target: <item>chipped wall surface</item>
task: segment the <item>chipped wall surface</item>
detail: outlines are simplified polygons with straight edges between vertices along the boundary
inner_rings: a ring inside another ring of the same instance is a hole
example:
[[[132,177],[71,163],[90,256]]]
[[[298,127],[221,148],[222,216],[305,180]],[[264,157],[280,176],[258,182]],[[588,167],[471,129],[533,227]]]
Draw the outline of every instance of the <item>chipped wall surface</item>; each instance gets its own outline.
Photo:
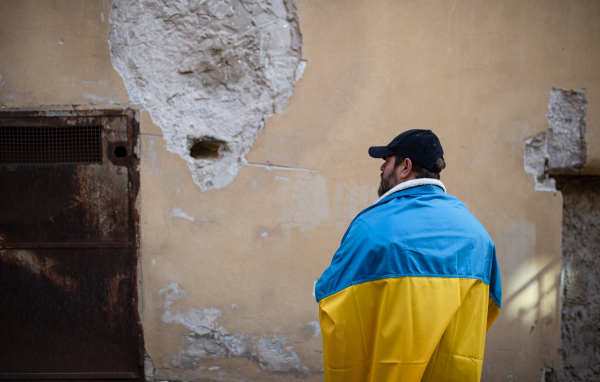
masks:
[[[149,110],[155,121],[163,130],[168,150],[179,154],[188,164],[194,180],[203,192],[214,187],[222,188],[232,181],[245,162],[245,155],[251,148],[260,129],[265,127],[267,117],[283,110],[306,64],[301,61],[301,37],[293,0],[227,0],[191,1],[115,0],[110,15],[110,31],[109,38],[114,65],[124,79],[131,102]],[[213,142],[212,155],[195,150],[197,144]]]
[[[559,180],[559,188],[563,195],[563,267],[562,356],[563,370],[557,373],[557,380],[577,382],[600,380],[600,256],[600,177],[564,177]]]
[[[313,284],[327,266],[353,216],[376,200],[380,162],[367,156],[367,146],[386,144],[403,129],[430,128],[441,138],[448,166],[441,175],[449,193],[460,198],[485,226],[495,242],[504,288],[503,312],[487,336],[482,381],[539,381],[544,370],[561,370],[561,243],[563,198],[560,192],[538,192],[523,160],[524,140],[548,129],[548,93],[553,89],[585,89],[587,150],[583,172],[600,170],[600,32],[600,6],[594,1],[555,2],[413,1],[391,2],[345,1],[219,1],[31,1],[0,1],[0,52],[0,82],[0,106],[81,105],[85,107],[140,104],[142,274],[140,310],[144,331],[147,378],[156,380],[219,381],[322,381],[322,349]],[[39,264],[40,274],[51,275],[51,265]],[[536,139],[537,148],[545,147],[541,136]],[[309,63],[301,79],[302,61]]]
[[[547,132],[545,131],[537,134],[525,140],[526,147],[523,155],[524,167],[525,171],[533,174],[535,182],[535,190],[540,191],[549,191],[556,192],[555,179],[549,176],[548,165],[549,160],[548,155],[548,149]]]
[[[550,93],[549,110],[546,115],[549,123],[547,131],[541,132],[525,140],[526,147],[523,157],[525,171],[532,173],[536,182],[535,189],[539,191],[556,191],[555,182],[551,175],[561,175],[580,174],[586,163],[586,124],[587,108],[586,93],[585,89],[577,90],[552,89]]]
[[[172,311],[171,306],[173,301],[187,297],[188,293],[180,289],[178,283],[169,283],[158,292],[163,296],[165,312],[162,319],[165,323],[181,324],[191,332],[186,337],[186,347],[182,349],[177,357],[173,358],[170,373],[175,369],[193,368],[198,362],[208,358],[221,358],[244,357],[254,361],[262,368],[274,372],[288,372],[293,371],[304,374],[311,372],[309,368],[302,364],[287,335],[261,336],[252,336],[242,333],[228,333],[227,329],[218,323],[223,311],[212,307],[201,310],[189,308],[184,312]]]

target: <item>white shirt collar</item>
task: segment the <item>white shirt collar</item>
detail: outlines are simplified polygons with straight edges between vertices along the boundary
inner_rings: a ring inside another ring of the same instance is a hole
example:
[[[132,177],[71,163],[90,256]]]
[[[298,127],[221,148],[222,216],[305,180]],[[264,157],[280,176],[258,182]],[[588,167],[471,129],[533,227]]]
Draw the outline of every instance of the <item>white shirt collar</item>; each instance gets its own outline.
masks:
[[[397,185],[388,191],[377,200],[374,204],[375,204],[392,194],[406,189],[424,185],[432,185],[437,186],[443,189],[446,194],[446,189],[442,182],[439,180],[428,178],[421,178],[419,179],[415,179],[406,181]]]

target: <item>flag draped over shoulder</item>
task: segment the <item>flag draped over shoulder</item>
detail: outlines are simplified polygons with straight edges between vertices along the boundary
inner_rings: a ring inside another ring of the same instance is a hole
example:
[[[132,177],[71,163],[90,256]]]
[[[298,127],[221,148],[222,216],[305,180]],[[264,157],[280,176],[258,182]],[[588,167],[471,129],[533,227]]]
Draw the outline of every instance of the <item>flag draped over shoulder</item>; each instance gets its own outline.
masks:
[[[440,181],[439,185],[422,185],[393,193],[361,212],[350,225],[331,263],[317,283],[315,291],[320,310],[320,321],[324,344],[324,368],[326,382],[371,381],[480,381],[486,332],[499,314],[501,303],[501,284],[493,242],[482,225],[459,200],[446,194]]]

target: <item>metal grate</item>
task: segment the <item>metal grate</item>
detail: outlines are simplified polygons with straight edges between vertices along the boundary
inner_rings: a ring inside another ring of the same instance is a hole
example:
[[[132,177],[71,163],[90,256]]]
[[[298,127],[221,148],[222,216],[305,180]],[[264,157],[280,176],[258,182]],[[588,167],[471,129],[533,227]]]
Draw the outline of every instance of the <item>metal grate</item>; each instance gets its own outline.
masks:
[[[76,127],[0,127],[0,164],[35,164],[58,163],[102,163],[102,126],[78,126]]]

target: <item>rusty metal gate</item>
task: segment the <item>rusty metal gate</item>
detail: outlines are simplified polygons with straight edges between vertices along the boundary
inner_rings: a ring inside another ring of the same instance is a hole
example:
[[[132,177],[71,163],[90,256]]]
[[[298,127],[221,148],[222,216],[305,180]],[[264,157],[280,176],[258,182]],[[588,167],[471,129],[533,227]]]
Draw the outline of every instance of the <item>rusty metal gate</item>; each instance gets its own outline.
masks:
[[[11,111],[0,112],[0,379],[37,380],[82,380],[89,379],[122,380],[143,379],[141,346],[142,341],[137,312],[137,258],[139,217],[135,206],[139,187],[139,163],[134,153],[138,136],[138,126],[134,110],[77,111],[36,112]]]

